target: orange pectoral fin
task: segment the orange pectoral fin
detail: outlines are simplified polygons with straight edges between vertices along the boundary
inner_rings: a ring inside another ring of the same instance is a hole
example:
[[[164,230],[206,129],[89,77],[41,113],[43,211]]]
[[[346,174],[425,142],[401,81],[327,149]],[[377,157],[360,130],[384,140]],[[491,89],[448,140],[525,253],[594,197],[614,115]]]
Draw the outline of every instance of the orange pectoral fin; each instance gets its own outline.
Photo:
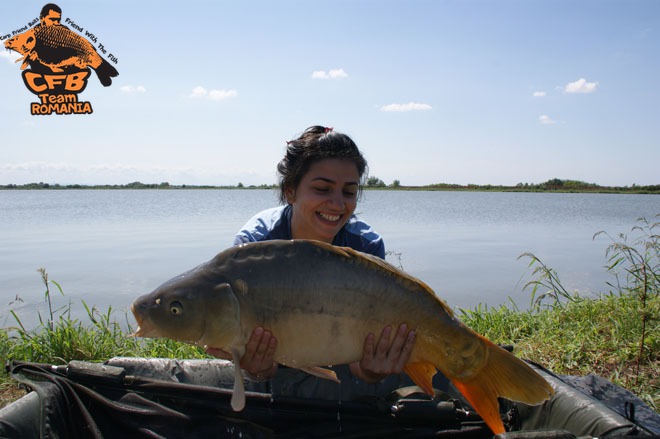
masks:
[[[300,369],[305,372],[316,377],[333,381],[337,383],[341,382],[337,377],[335,372],[329,369],[314,366]]]
[[[436,373],[436,368],[432,363],[426,362],[416,362],[414,363],[408,363],[404,368],[405,373],[411,378],[416,385],[420,387],[423,391],[429,395],[434,395],[434,391],[432,381],[433,378]]]

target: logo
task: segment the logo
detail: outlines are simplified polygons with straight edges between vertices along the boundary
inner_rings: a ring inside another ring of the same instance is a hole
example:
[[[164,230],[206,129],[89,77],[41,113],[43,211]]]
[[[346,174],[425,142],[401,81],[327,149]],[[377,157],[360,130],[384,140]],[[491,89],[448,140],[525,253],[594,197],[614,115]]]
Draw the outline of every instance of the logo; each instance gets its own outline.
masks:
[[[39,18],[35,18],[22,28],[0,37],[6,48],[23,56],[16,61],[21,63],[23,81],[28,90],[38,97],[38,101],[30,104],[31,115],[72,114],[91,114],[93,110],[90,102],[79,100],[79,94],[85,90],[94,70],[96,76],[102,85],[108,88],[112,83],[112,78],[118,76],[118,72],[113,65],[118,63],[118,58],[111,53],[98,41],[97,37],[69,18],[62,25],[62,10],[55,4],[49,3],[42,8]],[[108,56],[106,60],[102,55]]]

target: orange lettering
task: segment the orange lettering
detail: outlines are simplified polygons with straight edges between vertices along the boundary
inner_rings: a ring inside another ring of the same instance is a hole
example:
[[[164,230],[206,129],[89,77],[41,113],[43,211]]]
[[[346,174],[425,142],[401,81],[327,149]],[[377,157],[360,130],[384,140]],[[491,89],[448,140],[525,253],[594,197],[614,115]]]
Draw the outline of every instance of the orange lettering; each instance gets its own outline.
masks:
[[[65,89],[68,91],[78,92],[85,88],[86,84],[86,78],[90,72],[88,71],[81,71],[81,72],[68,75],[66,79]]]
[[[66,79],[66,75],[44,75],[44,79],[45,79],[48,85],[48,89],[54,90],[56,85],[61,85],[63,84],[62,80]]]
[[[44,75],[27,70],[23,72],[24,82],[27,88],[36,94],[44,92],[57,90],[61,92],[65,91],[69,92],[78,93],[85,89],[87,82],[87,78],[91,73],[88,71],[82,71],[65,75]]]
[[[39,93],[47,89],[46,85],[42,83],[41,85],[37,84],[36,79],[44,79],[40,74],[31,72],[26,70],[23,75],[25,81],[27,86],[35,93]]]

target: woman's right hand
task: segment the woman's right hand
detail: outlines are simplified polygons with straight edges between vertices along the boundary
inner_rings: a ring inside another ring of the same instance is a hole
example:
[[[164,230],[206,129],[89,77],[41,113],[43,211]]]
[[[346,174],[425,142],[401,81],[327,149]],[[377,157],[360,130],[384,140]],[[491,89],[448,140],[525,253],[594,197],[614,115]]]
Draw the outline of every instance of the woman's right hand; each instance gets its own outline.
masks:
[[[277,340],[270,331],[265,330],[261,327],[257,327],[253,331],[249,340],[246,346],[244,354],[240,361],[240,367],[248,373],[253,378],[259,381],[270,379],[274,376],[277,371],[277,364],[274,360],[274,356],[277,348]],[[228,359],[232,356],[222,349],[212,348],[207,348],[206,352],[216,357]]]

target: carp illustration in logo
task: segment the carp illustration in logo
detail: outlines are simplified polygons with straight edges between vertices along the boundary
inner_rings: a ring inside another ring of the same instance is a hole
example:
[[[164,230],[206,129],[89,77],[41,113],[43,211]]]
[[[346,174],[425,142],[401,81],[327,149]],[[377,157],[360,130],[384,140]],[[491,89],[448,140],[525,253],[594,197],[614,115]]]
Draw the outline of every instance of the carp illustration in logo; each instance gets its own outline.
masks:
[[[95,71],[100,81],[105,87],[111,85],[113,77],[119,76],[117,70],[107,61],[100,56],[88,40],[62,25],[45,26],[37,25],[36,27],[14,37],[5,42],[5,47],[10,50],[14,50],[25,56],[17,61],[24,60],[21,69],[25,69],[33,61],[49,68],[54,73],[64,72],[67,67],[74,66],[81,70],[91,66]]]
[[[77,102],[77,94],[83,91],[87,84],[87,79],[90,74],[90,68],[94,70],[101,84],[106,87],[112,85],[112,78],[119,75],[115,67],[99,55],[92,43],[82,36],[61,24],[61,10],[57,5],[50,3],[43,7],[40,17],[40,23],[22,33],[18,34],[3,43],[8,50],[17,52],[23,56],[15,62],[22,62],[23,78],[26,87],[40,98],[41,102],[32,104],[32,114],[52,114],[91,113],[91,104]],[[66,108],[56,105],[77,104]]]

